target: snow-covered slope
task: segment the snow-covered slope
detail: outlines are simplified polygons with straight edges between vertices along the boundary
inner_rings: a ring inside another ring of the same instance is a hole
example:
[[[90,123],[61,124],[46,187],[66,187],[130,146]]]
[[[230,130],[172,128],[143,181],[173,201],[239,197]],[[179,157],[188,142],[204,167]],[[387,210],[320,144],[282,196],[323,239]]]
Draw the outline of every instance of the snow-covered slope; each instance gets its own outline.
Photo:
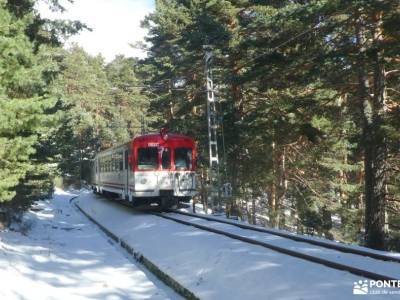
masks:
[[[150,273],[134,263],[128,256],[111,242],[105,235],[74,207],[69,202],[73,194],[57,190],[53,200],[39,202],[34,210],[25,215],[25,226],[32,227],[23,233],[11,231],[0,233],[0,300],[24,299],[38,300],[43,299],[64,299],[68,300],[81,299],[173,299],[180,298]]]

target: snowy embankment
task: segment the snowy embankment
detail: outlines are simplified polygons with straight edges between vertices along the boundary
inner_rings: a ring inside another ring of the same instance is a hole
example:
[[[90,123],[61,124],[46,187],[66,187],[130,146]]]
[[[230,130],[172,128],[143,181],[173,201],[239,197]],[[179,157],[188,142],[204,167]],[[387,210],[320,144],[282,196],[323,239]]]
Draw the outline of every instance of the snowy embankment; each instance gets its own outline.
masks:
[[[74,207],[69,200],[75,195],[57,190],[52,200],[41,201],[25,215],[24,220],[23,230],[0,232],[0,299],[10,300],[15,299],[73,299],[176,299],[180,297],[171,290],[140,265],[139,266],[123,251],[112,242],[94,225]]]
[[[354,297],[353,292],[354,282],[366,279],[349,273],[332,269],[318,264],[312,263],[257,246],[249,244],[180,224],[151,215],[138,212],[121,205],[93,195],[89,193],[83,193],[76,200],[77,205],[95,220],[136,251],[141,253],[162,270],[201,299],[350,299]],[[398,295],[370,295],[362,295],[363,299],[397,299]]]

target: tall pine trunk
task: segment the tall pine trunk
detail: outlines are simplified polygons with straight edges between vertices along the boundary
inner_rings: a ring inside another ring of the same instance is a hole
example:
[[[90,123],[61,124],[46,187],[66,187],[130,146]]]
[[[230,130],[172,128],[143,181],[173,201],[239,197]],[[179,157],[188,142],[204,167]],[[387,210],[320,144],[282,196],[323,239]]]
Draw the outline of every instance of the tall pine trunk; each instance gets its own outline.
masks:
[[[234,54],[232,54],[229,61],[229,65],[231,78],[230,87],[230,92],[232,107],[232,118],[231,123],[227,125],[230,127],[231,137],[237,141],[234,147],[236,151],[233,151],[229,160],[234,161],[241,158],[243,154],[243,147],[241,143],[241,134],[237,122],[241,121],[243,117],[244,111],[242,90],[242,86],[235,81],[239,76],[239,68],[238,70],[239,58]],[[231,172],[230,177],[233,190],[233,193],[235,193],[240,181],[239,175],[240,171],[240,164],[233,163],[231,166]]]
[[[386,195],[385,187],[386,183],[386,146],[385,135],[383,131],[384,84],[383,52],[378,49],[376,43],[374,43],[373,55],[372,59],[374,64],[373,96],[370,95],[370,89],[367,65],[366,19],[365,15],[359,15],[357,23],[357,42],[359,50],[358,61],[359,92],[360,102],[362,108],[363,124],[363,138],[362,145],[364,152],[364,158],[365,178],[364,182],[365,194],[365,224],[366,240],[367,246],[376,249],[384,249],[384,240],[385,234],[384,230],[385,216],[384,208]],[[374,37],[374,42],[376,42],[377,35],[375,32]]]
[[[280,185],[279,183],[279,202],[278,200],[279,206],[278,210],[279,212],[279,216],[278,220],[279,228],[285,228],[286,220],[285,209],[286,211],[286,197],[288,186],[287,174],[285,173],[287,172],[286,167],[286,150],[284,146],[283,145],[281,152],[280,151],[279,163],[280,167],[279,178]]]
[[[274,140],[271,145],[272,153],[271,157],[272,159],[272,176],[270,192],[269,211],[270,226],[273,227],[277,227],[277,203],[278,199],[277,192],[277,168],[278,170],[277,162],[277,158],[276,151],[277,153],[275,138],[275,133],[274,136]]]

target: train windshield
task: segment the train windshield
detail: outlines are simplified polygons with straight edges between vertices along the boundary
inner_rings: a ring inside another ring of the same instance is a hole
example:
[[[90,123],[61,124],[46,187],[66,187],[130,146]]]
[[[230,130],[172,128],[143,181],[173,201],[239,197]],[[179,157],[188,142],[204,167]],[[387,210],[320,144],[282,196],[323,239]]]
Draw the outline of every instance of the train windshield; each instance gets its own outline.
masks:
[[[176,148],[175,151],[175,168],[178,170],[187,170],[192,169],[192,149],[190,148]]]
[[[141,170],[148,170],[157,169],[158,167],[158,151],[157,147],[150,147],[146,148],[139,148],[138,151],[138,169]]]

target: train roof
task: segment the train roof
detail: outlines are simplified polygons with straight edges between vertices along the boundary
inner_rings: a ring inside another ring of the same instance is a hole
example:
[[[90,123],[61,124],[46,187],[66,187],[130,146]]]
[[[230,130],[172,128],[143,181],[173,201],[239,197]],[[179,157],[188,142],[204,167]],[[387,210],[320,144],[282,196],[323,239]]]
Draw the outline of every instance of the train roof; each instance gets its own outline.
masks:
[[[145,141],[152,142],[160,142],[160,143],[167,140],[174,141],[183,141],[181,140],[194,142],[194,139],[188,136],[182,135],[183,134],[167,133],[167,138],[164,138],[163,134],[157,133],[153,133],[151,134],[147,134],[138,136],[133,139],[133,142],[147,142]]]
[[[115,150],[120,148],[129,147],[129,144],[133,142],[146,143],[146,142],[163,144],[164,142],[169,141],[173,143],[176,142],[193,143],[194,145],[194,139],[188,136],[180,134],[172,133],[171,133],[164,131],[165,132],[146,134],[137,136],[125,143],[114,146],[103,150],[97,153],[96,156],[101,155],[115,151]],[[166,139],[164,138],[166,133],[168,136]]]

